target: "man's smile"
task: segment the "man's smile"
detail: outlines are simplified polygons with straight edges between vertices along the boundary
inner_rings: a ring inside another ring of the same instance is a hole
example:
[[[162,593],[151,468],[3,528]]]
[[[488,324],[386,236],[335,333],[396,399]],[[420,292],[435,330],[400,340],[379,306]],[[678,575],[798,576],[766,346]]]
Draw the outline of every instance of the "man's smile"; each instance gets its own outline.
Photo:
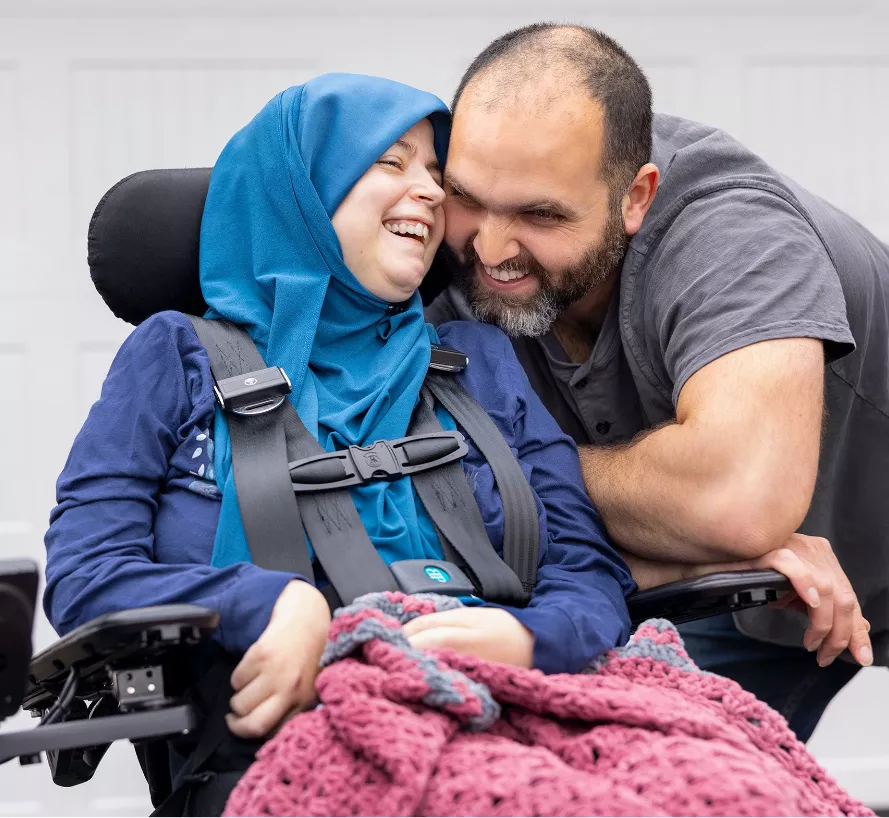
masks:
[[[475,261],[475,269],[477,276],[483,281],[484,285],[496,291],[514,293],[531,292],[539,286],[536,282],[536,278],[527,271],[513,271],[503,270],[499,267],[488,267],[479,260]]]

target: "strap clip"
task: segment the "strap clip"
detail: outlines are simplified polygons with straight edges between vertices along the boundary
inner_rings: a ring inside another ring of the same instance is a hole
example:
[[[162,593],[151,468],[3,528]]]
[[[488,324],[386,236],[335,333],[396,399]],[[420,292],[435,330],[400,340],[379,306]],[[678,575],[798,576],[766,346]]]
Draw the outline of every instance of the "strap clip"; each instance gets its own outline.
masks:
[[[411,474],[439,467],[460,460],[469,452],[464,436],[458,432],[446,431],[406,437],[394,440],[379,440],[367,446],[351,446],[346,449],[302,459],[288,464],[294,492],[298,494],[339,489],[367,483],[376,480],[392,481]]]
[[[223,409],[238,415],[249,416],[263,414],[279,407],[292,390],[292,385],[284,370],[276,366],[234,376],[214,383],[214,393],[218,402]]]
[[[432,344],[431,349],[431,355],[429,369],[451,373],[457,373],[463,371],[468,366],[469,358],[464,353],[446,346],[438,344]]]

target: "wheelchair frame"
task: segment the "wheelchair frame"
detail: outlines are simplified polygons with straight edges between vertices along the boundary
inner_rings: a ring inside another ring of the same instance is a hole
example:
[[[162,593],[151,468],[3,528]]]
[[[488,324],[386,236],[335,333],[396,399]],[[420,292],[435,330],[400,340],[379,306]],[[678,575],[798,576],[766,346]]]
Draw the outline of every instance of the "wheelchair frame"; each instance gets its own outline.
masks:
[[[0,561],[0,624],[16,624],[0,630],[0,704],[0,721],[20,706],[42,720],[36,728],[0,734],[0,764],[18,757],[22,764],[40,763],[40,752],[46,752],[55,784],[68,787],[90,780],[110,743],[124,738],[136,743],[186,735],[201,726],[201,719],[187,699],[187,686],[175,671],[182,654],[209,639],[218,625],[218,613],[194,605],[171,605],[135,609],[99,617],[71,632],[27,662],[30,655],[38,570],[33,561]],[[682,622],[766,604],[790,588],[787,578],[774,571],[728,572],[672,583],[634,594],[628,601],[633,624],[658,616]]]

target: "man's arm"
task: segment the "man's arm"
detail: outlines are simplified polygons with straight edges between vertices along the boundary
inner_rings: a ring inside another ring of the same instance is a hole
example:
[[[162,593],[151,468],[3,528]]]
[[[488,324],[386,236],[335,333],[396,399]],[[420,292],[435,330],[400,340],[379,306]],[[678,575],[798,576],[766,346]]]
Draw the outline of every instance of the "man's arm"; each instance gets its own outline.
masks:
[[[784,544],[800,525],[810,504],[816,478],[822,427],[824,359],[820,340],[793,337],[753,344],[724,355],[703,367],[688,379],[678,398],[676,421],[641,435],[628,444],[611,447],[582,447],[581,458],[587,490],[617,543],[639,557],[670,562],[707,563],[756,558]]]
[[[847,647],[861,664],[872,664],[869,629],[851,585],[826,540],[795,533],[809,508],[817,474],[823,407],[824,358],[820,340],[797,338],[766,341],[741,348],[714,360],[689,378],[678,397],[676,422],[659,427],[620,447],[582,447],[581,459],[586,487],[623,553],[640,588],[722,571],[770,567],[788,576],[795,590],[779,603],[809,613],[810,624],[803,643],[808,650],[818,650],[818,663],[828,665]]]

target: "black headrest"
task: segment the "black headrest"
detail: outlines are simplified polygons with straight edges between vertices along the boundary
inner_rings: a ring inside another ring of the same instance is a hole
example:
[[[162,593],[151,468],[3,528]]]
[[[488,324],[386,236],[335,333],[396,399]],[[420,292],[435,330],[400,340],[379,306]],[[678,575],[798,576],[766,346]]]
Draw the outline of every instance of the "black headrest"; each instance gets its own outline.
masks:
[[[201,218],[210,180],[211,168],[143,170],[121,180],[106,193],[95,209],[88,231],[88,262],[93,282],[105,302],[116,316],[134,325],[165,309],[200,315],[207,310],[200,290],[198,253]],[[424,302],[429,303],[446,285],[453,262],[452,255],[443,244],[421,289]]]
[[[138,324],[153,314],[165,310],[173,310],[200,315],[206,311],[199,284],[198,253],[201,218],[209,184],[211,168],[141,171],[125,178],[109,190],[96,207],[88,231],[88,261],[93,282],[101,296],[115,315],[132,324]]]

